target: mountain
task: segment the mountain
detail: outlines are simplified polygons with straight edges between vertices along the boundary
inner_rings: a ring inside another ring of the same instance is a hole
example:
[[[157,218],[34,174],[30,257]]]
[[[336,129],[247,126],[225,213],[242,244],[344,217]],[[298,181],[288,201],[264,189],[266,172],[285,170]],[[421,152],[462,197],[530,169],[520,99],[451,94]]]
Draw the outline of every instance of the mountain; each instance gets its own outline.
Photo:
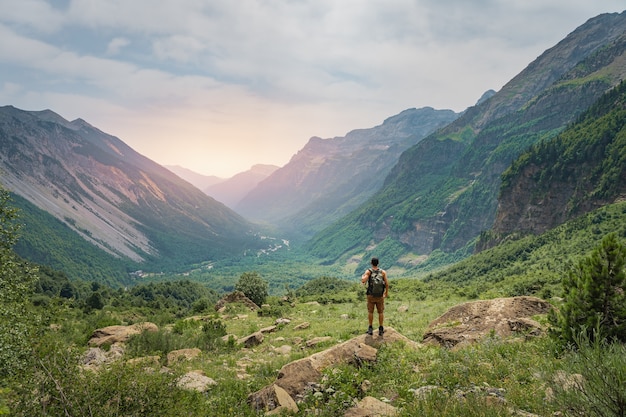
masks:
[[[242,256],[247,249],[258,248],[260,244],[250,223],[227,207],[216,201],[163,167],[136,152],[119,139],[103,132],[80,119],[69,122],[50,110],[40,111],[24,111],[10,106],[0,107],[0,181],[3,187],[26,200],[29,204],[50,215],[62,224],[64,230],[70,230],[111,257],[157,269],[175,269],[195,263],[218,260],[233,256]],[[81,251],[76,248],[63,253],[57,253],[60,248],[40,245],[22,246],[33,249],[32,253],[19,253],[26,258],[49,265],[59,261],[58,257],[67,257],[64,262],[91,262],[85,256],[79,260]],[[36,232],[52,243],[58,229],[49,222],[44,222],[39,226],[47,228]],[[38,213],[31,207],[28,212]]]
[[[241,200],[263,180],[280,168],[274,165],[256,164],[250,170],[239,173],[230,178],[209,186],[202,188],[205,193],[228,206],[232,208],[236,207]]]
[[[430,267],[438,266],[435,262],[451,262],[470,253],[480,233],[490,229],[494,223],[502,174],[514,159],[534,144],[554,137],[605,93],[620,82],[626,75],[626,13],[602,14],[589,20],[552,48],[547,50],[493,96],[466,110],[461,117],[405,151],[384,181],[383,186],[374,197],[354,211],[315,236],[307,246],[309,252],[330,262],[348,261],[354,256],[361,260],[360,268],[371,254],[386,258],[387,262],[412,267],[436,252]]]
[[[180,177],[193,185],[200,190],[204,190],[209,187],[224,181],[224,179],[216,176],[210,175],[206,175],[200,174],[189,169],[179,166],[175,166],[165,165],[165,167]]]
[[[553,140],[539,143],[523,154],[505,171],[494,224],[490,233],[481,237],[481,248],[490,247],[510,235],[541,234],[569,220],[609,204],[626,200],[626,83],[622,81],[620,85],[606,94],[571,126]]]
[[[314,137],[283,167],[277,170],[259,184],[235,206],[237,212],[248,218],[272,224],[295,235],[309,237],[333,221],[348,213],[360,205],[378,189],[402,152],[436,130],[446,125],[459,116],[451,110],[438,110],[427,108],[406,110],[384,121],[381,125],[367,129],[353,130],[344,137],[325,139]]]

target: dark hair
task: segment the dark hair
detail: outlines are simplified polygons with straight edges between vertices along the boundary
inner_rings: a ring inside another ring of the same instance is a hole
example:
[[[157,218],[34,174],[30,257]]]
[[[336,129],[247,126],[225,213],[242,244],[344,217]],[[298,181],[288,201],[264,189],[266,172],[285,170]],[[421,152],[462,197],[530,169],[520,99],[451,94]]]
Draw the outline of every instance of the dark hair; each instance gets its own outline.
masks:
[[[377,266],[379,262],[378,258],[377,257],[373,257],[371,260],[371,264],[374,266]]]

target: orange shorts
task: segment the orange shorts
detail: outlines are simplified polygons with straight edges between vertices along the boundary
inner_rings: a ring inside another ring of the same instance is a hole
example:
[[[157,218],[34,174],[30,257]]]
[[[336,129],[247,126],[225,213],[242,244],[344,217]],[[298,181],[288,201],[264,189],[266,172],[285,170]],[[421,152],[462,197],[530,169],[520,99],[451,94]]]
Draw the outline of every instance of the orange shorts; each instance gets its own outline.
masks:
[[[370,295],[367,295],[367,308],[369,313],[373,313],[375,306],[378,313],[383,313],[384,309],[384,297],[374,297]]]

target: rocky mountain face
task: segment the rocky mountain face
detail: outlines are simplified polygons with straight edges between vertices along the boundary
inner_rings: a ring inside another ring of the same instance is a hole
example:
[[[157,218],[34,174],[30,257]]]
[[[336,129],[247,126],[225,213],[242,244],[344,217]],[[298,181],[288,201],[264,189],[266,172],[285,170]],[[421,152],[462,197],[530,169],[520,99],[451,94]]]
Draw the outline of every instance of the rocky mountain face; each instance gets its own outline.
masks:
[[[495,221],[491,231],[481,239],[479,249],[492,246],[513,234],[540,234],[576,217],[608,204],[626,200],[626,83],[622,82],[618,87],[606,94],[574,124],[552,141],[538,144],[518,158],[504,174]]]
[[[166,168],[193,185],[197,188],[201,190],[205,190],[205,189],[221,182],[225,181],[225,179],[212,175],[206,175],[200,174],[189,169],[179,166],[175,166],[165,165],[165,169]]]
[[[279,168],[278,166],[266,164],[256,164],[248,170],[225,179],[214,176],[210,176],[199,174],[191,170],[178,166],[165,166],[177,175],[216,200],[231,208],[236,207],[243,197],[244,197],[262,181]]]
[[[552,138],[573,121],[607,91],[617,85],[626,75],[626,58],[623,45],[626,28],[626,13],[601,15],[589,20],[552,48],[546,51],[492,97],[469,109],[458,119],[406,150],[391,171],[378,195],[341,220],[314,237],[308,247],[313,253],[331,260],[357,253],[377,253],[393,262],[407,252],[427,256],[434,250],[450,253],[467,249],[481,232],[490,229],[494,222],[501,175],[511,162],[534,143]],[[341,238],[347,234],[354,234],[353,230],[368,230],[367,234],[360,234],[358,244]]]
[[[309,236],[360,205],[378,189],[382,186],[385,177],[396,163],[400,154],[429,134],[456,119],[458,114],[450,110],[437,110],[429,108],[407,110],[384,121],[382,125],[371,128],[351,131],[344,137],[325,139],[314,137],[283,167],[274,172],[256,187],[235,206],[236,211],[248,218],[269,223],[301,236]]]
[[[240,201],[262,181],[268,177],[280,167],[266,164],[255,164],[250,170],[239,173],[230,178],[202,189],[206,194],[223,203],[231,208],[237,207]]]
[[[99,130],[80,119],[70,122],[51,111],[30,112],[8,106],[0,108],[0,181],[3,187],[21,196],[35,206],[51,214],[87,241],[112,255],[138,262],[149,259],[170,262],[199,262],[237,254],[255,244],[251,225],[243,218],[161,166],[139,154],[118,139]]]

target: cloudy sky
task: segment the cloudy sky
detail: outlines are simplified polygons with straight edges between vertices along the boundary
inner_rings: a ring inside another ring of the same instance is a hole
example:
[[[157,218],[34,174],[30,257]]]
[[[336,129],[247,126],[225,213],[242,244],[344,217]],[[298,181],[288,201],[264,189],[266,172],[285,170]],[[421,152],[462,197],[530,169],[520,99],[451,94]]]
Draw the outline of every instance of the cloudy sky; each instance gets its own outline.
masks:
[[[143,0],[0,0],[0,105],[12,105],[25,110],[51,109],[70,121],[80,117],[104,131],[120,138],[139,152],[164,165],[180,165],[203,174],[227,177],[261,162],[282,166],[313,136],[328,137],[343,136],[352,129],[372,127],[407,108],[428,106],[461,111],[474,104],[486,89],[498,90],[540,54],[590,18],[605,12],[622,12],[626,7],[623,0]]]

